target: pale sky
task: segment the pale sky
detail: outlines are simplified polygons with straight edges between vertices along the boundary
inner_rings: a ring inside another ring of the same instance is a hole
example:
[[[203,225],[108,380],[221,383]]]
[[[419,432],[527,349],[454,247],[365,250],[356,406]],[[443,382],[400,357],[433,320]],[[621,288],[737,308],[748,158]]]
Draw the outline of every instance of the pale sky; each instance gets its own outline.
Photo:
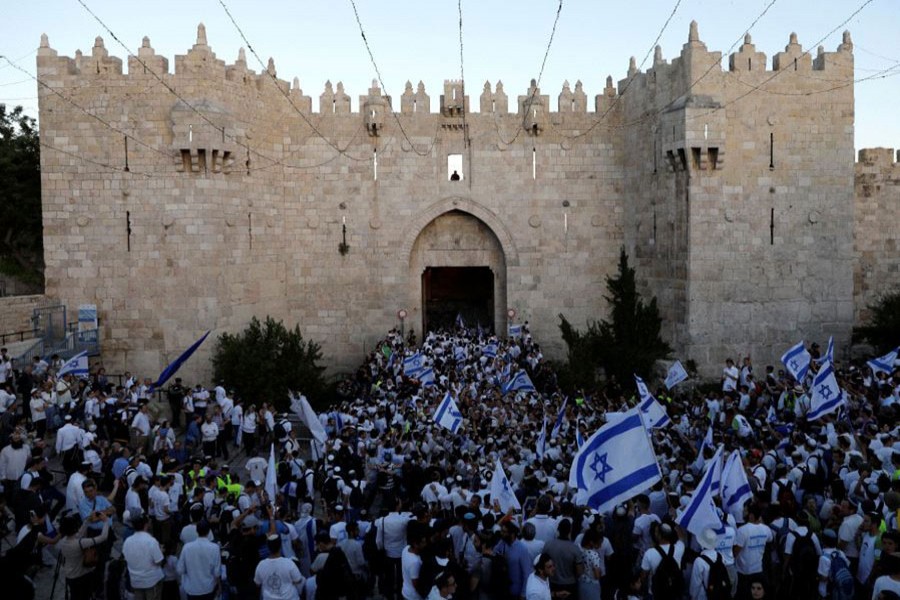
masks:
[[[687,38],[690,20],[698,20],[701,38],[712,51],[728,52],[772,0],[649,0],[634,2],[606,2],[599,0],[565,0],[540,87],[554,102],[566,79],[573,85],[580,79],[590,100],[603,89],[608,74],[616,81],[624,77],[632,54],[639,64],[650,50],[651,56],[642,70],[652,63],[652,45],[676,4],[678,9],[659,41],[666,60],[678,55]],[[778,0],[750,31],[757,48],[770,58],[785,47],[791,32],[796,32],[803,47],[815,55],[817,43],[834,52],[844,29],[850,29],[855,47],[856,79],[871,78],[856,84],[856,147],[900,146],[900,120],[896,115],[896,98],[900,98],[900,2],[896,0]],[[224,0],[263,62],[273,56],[279,78],[291,81],[296,75],[316,106],[326,80],[342,81],[356,111],[358,96],[365,93],[376,75],[362,40],[350,0]],[[360,17],[387,91],[398,100],[408,79],[415,85],[422,79],[436,111],[443,80],[460,78],[459,16],[457,0],[356,0]],[[531,78],[537,78],[559,4],[559,0],[462,0],[465,79],[472,106],[476,107],[484,82],[502,80],[509,98],[526,93]],[[175,54],[184,54],[195,41],[197,23],[204,22],[211,49],[227,63],[233,63],[243,42],[218,0],[82,0],[134,53],[146,34],[157,53],[168,57],[173,70]],[[60,55],[73,56],[77,48],[89,55],[95,36],[102,35],[111,54],[127,60],[127,53],[76,0],[22,0],[5,5],[0,52],[33,74],[41,32]],[[0,103],[24,106],[29,114],[37,116],[37,83],[0,60]],[[248,66],[258,72],[261,68],[248,50]],[[838,27],[864,4],[863,10],[842,27]]]

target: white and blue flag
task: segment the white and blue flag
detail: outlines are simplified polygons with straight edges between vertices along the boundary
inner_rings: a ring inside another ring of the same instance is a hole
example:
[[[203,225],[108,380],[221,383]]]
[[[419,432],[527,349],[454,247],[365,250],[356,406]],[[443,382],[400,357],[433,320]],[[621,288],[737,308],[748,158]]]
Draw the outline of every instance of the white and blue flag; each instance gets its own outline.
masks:
[[[462,416],[451,394],[448,391],[441,402],[438,406],[434,414],[434,422],[455,434],[458,432],[462,423]]]
[[[777,414],[773,403],[768,407],[767,416],[767,423],[774,423],[778,421]]]
[[[499,501],[500,511],[505,512],[512,508],[516,510],[521,510],[521,505],[513,490],[510,482],[505,472],[499,459],[497,458],[494,472],[491,480],[490,491],[491,501]]]
[[[833,365],[829,362],[824,362],[814,378],[810,394],[811,398],[810,409],[806,416],[808,421],[812,421],[837,410],[844,402],[843,393],[838,384],[835,375]]]
[[[503,385],[502,392],[505,395],[511,392],[523,391],[526,392],[534,392],[536,390],[526,371],[520,370],[510,379]]]
[[[340,433],[344,426],[343,417],[341,411],[334,411],[331,415],[334,421],[337,433]]]
[[[65,362],[57,373],[57,377],[61,377],[67,374],[71,374],[77,377],[86,377],[88,374],[88,357],[86,351],[82,351]]]
[[[522,334],[522,324],[510,324],[508,328],[508,336],[515,339],[520,338]]]
[[[833,336],[830,336],[825,355],[820,361],[821,362],[827,361],[833,364],[834,362],[834,343]]]
[[[499,348],[497,343],[489,343],[491,344],[486,344],[482,347],[482,351],[483,355],[489,358],[496,358]]]
[[[568,398],[566,397],[563,403],[555,421],[553,428],[551,432],[551,438],[556,438],[561,428],[564,419],[567,402]]]
[[[868,361],[867,364],[873,372],[873,374],[877,374],[879,371],[884,372],[889,375],[893,372],[894,367],[898,357],[898,351],[900,351],[900,346],[885,355]]]
[[[651,429],[663,427],[667,425],[671,422],[663,405],[656,400],[642,379],[636,375],[634,376],[640,398],[640,407],[646,426]]]
[[[464,329],[466,328],[466,326],[462,316],[461,313],[457,313],[455,323],[457,327]]]
[[[434,385],[435,381],[434,370],[430,366],[419,371],[415,377],[419,381],[421,386],[430,386]]]
[[[622,418],[603,426],[588,439],[575,456],[570,473],[569,485],[578,489],[580,498],[587,505],[601,513],[609,511],[619,503],[647,490],[661,479],[660,469],[650,441],[649,435],[638,410],[632,409]]]
[[[541,431],[538,437],[536,447],[536,452],[541,461],[543,460],[546,452],[547,441],[546,430],[547,421],[546,416],[544,416]]]
[[[789,349],[781,358],[782,362],[796,381],[802,383],[806,377],[810,365],[811,357],[802,340],[799,343]]]
[[[721,496],[723,509],[734,517],[738,522],[742,521],[744,504],[752,498],[752,491],[738,450],[734,450],[725,462],[722,472]]]
[[[676,385],[681,382],[688,379],[688,374],[680,361],[676,360],[669,368],[665,380],[666,389],[671,390]]]
[[[714,443],[713,432],[713,427],[710,425],[701,441],[697,457],[692,466],[695,472],[698,473],[702,470],[705,463],[705,449],[713,447]]]
[[[403,359],[403,369],[404,375],[411,377],[416,377],[420,371],[425,368],[425,357],[419,352],[417,352],[411,356]]]
[[[577,448],[580,450],[583,446],[585,441],[582,433],[580,429],[576,426],[576,440]]]
[[[465,347],[461,346],[454,346],[454,358],[456,362],[464,362],[466,358],[466,352]]]
[[[685,509],[677,515],[676,522],[687,531],[699,536],[704,529],[711,528],[718,532],[723,529],[722,522],[718,515],[714,503],[714,496],[720,486],[722,447],[720,446],[717,450],[706,472],[692,495]]]

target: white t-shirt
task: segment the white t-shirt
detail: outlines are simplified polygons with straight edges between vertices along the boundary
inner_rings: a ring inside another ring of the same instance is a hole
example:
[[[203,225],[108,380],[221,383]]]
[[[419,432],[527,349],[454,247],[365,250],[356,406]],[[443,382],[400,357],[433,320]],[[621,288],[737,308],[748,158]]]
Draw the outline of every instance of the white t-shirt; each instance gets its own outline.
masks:
[[[651,536],[651,527],[653,523],[660,523],[660,519],[655,514],[650,513],[638,515],[635,519],[632,534],[638,538],[638,549],[640,554],[646,552],[653,544]]]
[[[862,516],[858,514],[846,516],[838,529],[838,536],[839,542],[845,542],[846,546],[842,549],[848,558],[855,558],[859,556],[859,549],[855,541],[858,530],[864,520]]]
[[[149,533],[141,531],[135,533],[127,538],[123,544],[122,553],[126,561],[132,585],[136,589],[147,589],[152,588],[163,579],[164,575],[161,565],[164,559],[159,542]]]
[[[525,600],[551,600],[552,597],[550,588],[549,581],[538,577],[536,573],[532,573],[528,577],[525,590]]]
[[[648,591],[652,594],[652,578],[655,572],[662,562],[663,557],[659,552],[656,547],[652,547],[645,552],[641,562],[641,571],[649,571],[648,586]],[[678,540],[675,544],[673,557],[680,566],[683,566],[682,562],[685,550],[684,544]],[[670,544],[663,544],[658,547],[662,550],[663,554],[668,555],[670,548]]]
[[[891,591],[900,595],[900,582],[893,579],[887,574],[876,579],[873,590],[872,599],[876,600],[882,591]]]
[[[727,365],[723,370],[723,379],[722,390],[726,392],[734,391],[737,385],[739,374],[738,368],[733,365],[729,367]]]
[[[747,523],[736,530],[735,546],[741,548],[741,552],[735,556],[735,564],[739,574],[748,575],[763,572],[763,557],[766,544],[774,539],[774,535],[771,529],[763,524]]]
[[[414,553],[410,552],[409,546],[403,549],[401,560],[402,578],[403,580],[401,593],[404,600],[422,600],[422,598],[416,590],[412,582],[419,578],[422,561],[421,557]]]
[[[292,560],[282,557],[263,559],[258,565],[255,572],[254,581],[261,589],[261,600],[297,600],[299,596],[298,588],[302,587],[305,581],[298,568]]]

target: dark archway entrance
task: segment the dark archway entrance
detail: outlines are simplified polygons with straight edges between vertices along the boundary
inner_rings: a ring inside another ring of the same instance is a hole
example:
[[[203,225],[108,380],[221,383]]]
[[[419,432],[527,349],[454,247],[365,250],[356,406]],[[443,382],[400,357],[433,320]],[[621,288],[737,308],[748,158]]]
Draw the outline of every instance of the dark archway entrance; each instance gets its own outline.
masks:
[[[422,274],[422,285],[425,331],[454,326],[457,315],[461,315],[468,327],[479,324],[487,330],[492,330],[494,322],[494,274],[489,267],[427,267]]]

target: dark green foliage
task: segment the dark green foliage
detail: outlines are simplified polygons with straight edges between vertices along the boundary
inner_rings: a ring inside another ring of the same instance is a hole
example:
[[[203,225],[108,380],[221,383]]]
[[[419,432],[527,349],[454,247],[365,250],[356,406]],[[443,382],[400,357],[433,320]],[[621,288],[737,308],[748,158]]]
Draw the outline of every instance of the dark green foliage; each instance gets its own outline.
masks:
[[[323,375],[324,368],[317,364],[322,358],[320,346],[314,341],[305,342],[297,325],[290,331],[280,322],[268,316],[263,324],[255,316],[244,331],[235,335],[224,333],[218,338],[212,361],[215,380],[225,382],[226,387],[234,388],[247,405],[252,403],[258,406],[263,402],[274,402],[279,411],[287,411],[289,407],[288,391],[303,393],[313,402],[320,397],[326,388]]]
[[[40,167],[40,145],[38,131],[34,119],[24,115],[21,105],[10,111],[0,102],[0,189],[2,193],[0,207],[0,271],[30,283],[43,282],[43,264]]]
[[[627,388],[634,373],[647,378],[655,361],[667,357],[671,352],[670,346],[660,338],[661,321],[655,297],[645,304],[636,290],[635,270],[628,265],[628,257],[623,248],[620,253],[619,266],[616,276],[606,278],[608,294],[605,298],[610,306],[610,320],[589,322],[586,332],[577,331],[561,314],[560,330],[568,348],[568,365],[565,382],[576,387],[590,387],[594,382],[594,377],[597,367],[602,366],[608,375],[612,375]]]
[[[870,322],[866,325],[854,328],[853,337],[855,341],[865,341],[873,345],[879,353],[886,353],[900,345],[900,290],[884,295],[874,304],[868,306],[872,315]]]

